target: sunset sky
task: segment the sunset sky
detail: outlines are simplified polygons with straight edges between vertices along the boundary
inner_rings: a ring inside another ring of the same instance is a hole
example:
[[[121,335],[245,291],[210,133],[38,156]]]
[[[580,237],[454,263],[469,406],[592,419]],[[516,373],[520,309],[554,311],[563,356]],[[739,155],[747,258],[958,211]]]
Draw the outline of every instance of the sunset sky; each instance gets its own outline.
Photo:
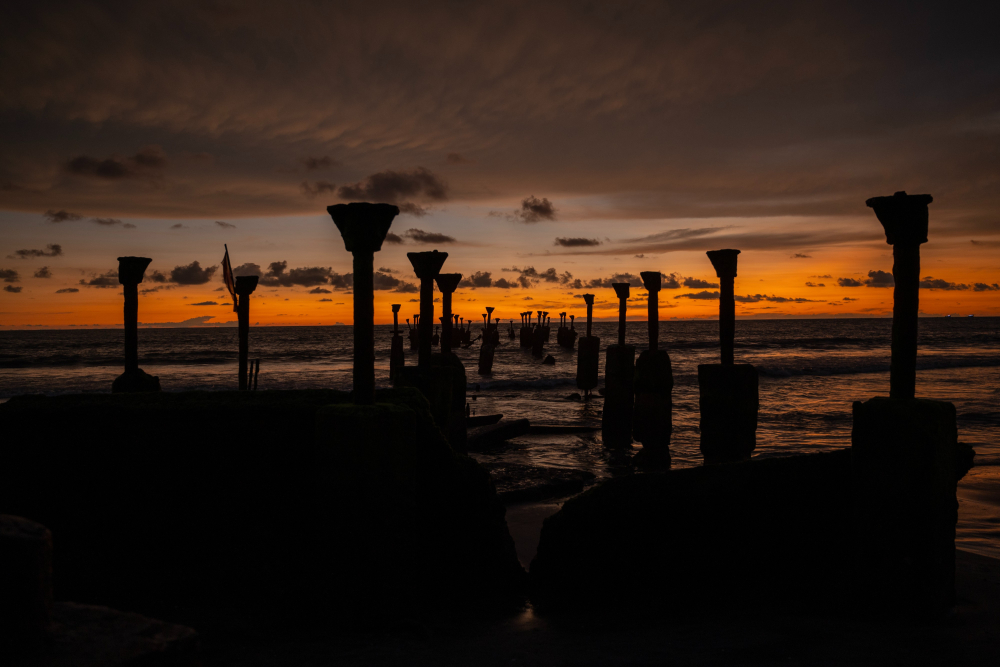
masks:
[[[346,201],[394,202],[403,209],[376,261],[376,322],[391,322],[390,303],[402,303],[406,318],[417,312],[414,276],[406,252],[436,249],[450,253],[444,269],[467,277],[455,297],[455,312],[476,320],[489,305],[506,321],[525,309],[584,313],[582,293],[597,294],[596,316],[617,316],[612,282],[637,279],[640,270],[664,273],[660,319],[717,316],[717,279],[704,251],[740,248],[737,317],[885,316],[892,310],[891,249],[865,199],[898,191],[932,194],[929,243],[922,247],[921,311],[927,315],[1000,315],[1000,11],[995,3],[779,2],[212,2],[28,3],[0,9],[0,321],[4,328],[120,325],[122,302],[115,272],[120,254],[152,257],[140,298],[139,321],[151,325],[211,325],[236,321],[219,270],[225,243],[239,272],[262,275],[250,319],[264,326],[351,323],[351,260],[325,206]],[[637,288],[629,316],[645,320],[645,290]]]

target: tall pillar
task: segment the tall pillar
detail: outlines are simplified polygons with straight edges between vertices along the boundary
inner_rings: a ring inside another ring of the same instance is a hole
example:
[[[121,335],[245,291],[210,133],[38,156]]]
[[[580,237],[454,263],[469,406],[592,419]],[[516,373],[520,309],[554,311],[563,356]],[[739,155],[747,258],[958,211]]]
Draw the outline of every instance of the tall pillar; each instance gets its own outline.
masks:
[[[442,322],[443,327],[441,341],[441,354],[450,354],[453,342],[452,325],[452,296],[462,278],[462,274],[457,273],[449,274],[439,274],[435,277],[438,287],[442,294],[442,309],[443,313]]]
[[[592,316],[594,301],[594,294],[584,294],[583,297],[587,305],[587,317],[586,336],[580,339],[578,350],[576,383],[578,388],[584,390],[585,396],[589,396],[591,391],[597,387],[599,378],[599,355],[600,339],[591,335],[592,329]]]
[[[618,343],[608,346],[606,352],[605,377],[605,402],[602,414],[602,438],[605,448],[626,448],[632,445],[635,360],[635,346],[625,344],[626,303],[630,293],[629,283],[614,283],[613,287],[619,300],[619,322]]]
[[[330,206],[327,209],[343,238],[346,250],[352,253],[354,278],[353,294],[354,310],[354,363],[353,368],[354,402],[359,405],[370,405],[374,403],[374,315],[373,254],[380,250],[394,218],[399,212],[398,207],[388,204],[350,203]]]
[[[258,276],[240,276],[235,278],[235,291],[238,298],[238,321],[239,355],[238,365],[239,373],[239,390],[244,391],[248,389],[248,375],[247,370],[248,352],[249,316],[250,295],[255,291],[259,280]]]
[[[418,330],[418,366],[425,366],[430,362],[431,350],[431,337],[433,332],[434,312],[433,300],[434,282],[435,278],[439,273],[449,254],[435,251],[406,253],[420,282],[420,314]]]
[[[643,449],[633,458],[636,465],[652,468],[665,468],[670,466],[671,460],[669,448],[672,434],[672,393],[673,383],[671,362],[667,350],[660,350],[658,346],[659,330],[659,317],[658,294],[662,287],[660,270],[639,273],[648,294],[647,311],[648,348],[640,354],[635,366],[634,386],[635,398],[633,417],[633,438],[643,444]]]
[[[700,446],[706,464],[734,462],[749,459],[755,448],[759,405],[758,373],[751,364],[734,364],[735,311],[734,280],[737,274],[737,258],[740,252],[734,248],[706,252],[720,280],[720,309],[719,313],[721,364],[699,364]]]
[[[855,597],[863,609],[881,608],[894,615],[940,616],[951,608],[955,599],[955,529],[957,521],[956,484],[968,467],[957,465],[958,460],[971,461],[971,448],[958,442],[955,407],[952,403],[915,398],[915,376],[919,298],[919,246],[927,241],[931,195],[909,195],[899,191],[892,196],[871,198],[867,202],[884,228],[888,244],[893,245],[895,286],[889,397],[878,397],[853,403],[852,456],[855,496]]]
[[[400,373],[400,369],[404,367],[405,361],[403,349],[403,340],[399,330],[398,321],[398,314],[402,304],[391,304],[391,308],[393,313],[393,335],[391,340],[390,359],[390,380],[394,385]]]
[[[112,393],[127,393],[151,391],[160,391],[159,379],[147,374],[138,367],[138,336],[137,332],[138,316],[138,286],[143,280],[144,272],[152,260],[150,258],[127,256],[118,258],[119,265],[118,274],[119,282],[123,286],[124,302],[124,350],[125,356],[124,373],[113,382]]]

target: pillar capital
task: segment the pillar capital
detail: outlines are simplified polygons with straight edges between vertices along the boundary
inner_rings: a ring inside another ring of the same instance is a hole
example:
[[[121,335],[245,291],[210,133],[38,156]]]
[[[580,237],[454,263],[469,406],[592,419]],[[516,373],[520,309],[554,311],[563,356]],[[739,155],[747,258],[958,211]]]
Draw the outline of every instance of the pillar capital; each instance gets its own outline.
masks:
[[[707,255],[716,271],[717,277],[722,278],[735,278],[737,275],[737,258],[740,253],[739,249],[723,249],[721,250],[707,251]]]
[[[395,205],[354,202],[354,203],[333,205],[326,207],[343,238],[346,250],[352,253],[360,252],[371,253],[379,251],[395,216],[399,214],[399,209]]]
[[[118,273],[119,283],[125,285],[137,285],[143,281],[144,272],[152,260],[149,258],[141,257],[128,256],[124,257],[118,257],[119,266]]]
[[[585,294],[583,295],[582,295],[584,300],[586,304],[590,306],[594,305],[594,300],[595,296],[592,294]]]
[[[918,246],[927,242],[929,213],[927,208],[934,198],[928,194],[909,195],[904,191],[900,191],[891,196],[874,197],[866,200],[866,205],[873,209],[886,234],[887,243],[891,245],[901,244]]]
[[[421,280],[432,280],[438,276],[443,265],[448,256],[448,253],[435,250],[423,252],[411,252],[406,254],[417,276]]]
[[[401,305],[402,304],[391,304],[392,311],[393,313],[397,313],[400,311]]]
[[[458,273],[446,274],[438,273],[435,278],[438,288],[443,294],[448,294],[452,293],[456,290],[458,285],[461,280],[463,274]]]
[[[239,276],[235,278],[235,291],[238,296],[248,296],[254,292],[258,284],[259,278],[258,276]]]
[[[661,273],[658,271],[649,271],[645,272],[641,272],[640,275],[644,286],[647,291],[653,292],[657,292],[661,290]]]
[[[628,299],[630,295],[630,283],[613,283],[612,286],[616,294],[619,299]]]

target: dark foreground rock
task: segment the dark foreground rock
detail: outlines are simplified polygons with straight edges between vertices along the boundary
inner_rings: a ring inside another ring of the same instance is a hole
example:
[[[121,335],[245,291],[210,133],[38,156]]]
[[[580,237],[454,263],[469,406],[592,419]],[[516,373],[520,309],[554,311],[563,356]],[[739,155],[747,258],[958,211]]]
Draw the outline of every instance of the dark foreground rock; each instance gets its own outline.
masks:
[[[162,393],[15,398],[0,406],[6,436],[0,446],[0,512],[15,514],[43,523],[58,537],[54,553],[57,597],[139,611],[159,618],[189,620],[197,627],[254,623],[299,625],[414,613],[413,609],[491,610],[521,601],[524,579],[490,475],[472,460],[453,451],[434,422],[425,399],[412,389],[377,391],[376,402],[396,405],[413,415],[413,463],[399,477],[383,479],[395,502],[377,502],[326,484],[336,457],[318,457],[316,415],[326,405],[347,403],[347,394],[331,391]],[[388,529],[407,547],[387,553],[382,550]],[[318,582],[338,581],[337,595],[327,595]]]
[[[544,500],[569,496],[580,492],[595,479],[595,475],[585,470],[571,469],[561,469],[499,461],[485,461],[480,464],[489,471],[501,501],[508,505],[516,503]]]

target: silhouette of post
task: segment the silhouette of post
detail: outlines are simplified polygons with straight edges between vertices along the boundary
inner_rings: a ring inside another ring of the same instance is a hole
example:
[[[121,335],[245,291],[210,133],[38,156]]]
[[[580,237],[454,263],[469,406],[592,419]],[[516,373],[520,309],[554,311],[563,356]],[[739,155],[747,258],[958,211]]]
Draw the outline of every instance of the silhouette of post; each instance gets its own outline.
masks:
[[[494,307],[486,307],[487,312],[484,316],[484,330],[479,358],[478,373],[482,375],[491,373],[494,360],[495,348],[494,336],[490,322]]]
[[[669,448],[672,435],[672,393],[673,383],[671,362],[667,351],[658,349],[659,325],[658,294],[662,286],[660,270],[639,273],[648,294],[647,311],[648,348],[641,353],[635,364],[634,383],[633,437],[643,445],[643,449],[634,456],[635,464],[643,467],[658,468],[670,467],[671,461]]]
[[[449,254],[435,250],[426,252],[412,252],[407,254],[417,276],[420,280],[420,318],[418,330],[418,366],[425,366],[430,362],[431,350],[431,341],[434,317],[433,295],[435,278],[439,273]]]
[[[443,316],[442,321],[441,354],[450,354],[453,345],[452,322],[453,317],[452,312],[452,296],[462,278],[462,274],[458,273],[448,274],[441,274],[439,273],[435,279],[439,289],[442,294],[442,310]]]
[[[889,398],[879,397],[853,403],[852,462],[854,480],[856,533],[855,594],[862,604],[873,602],[896,613],[939,616],[953,606],[955,597],[955,531],[957,520],[956,483],[971,462],[975,452],[958,442],[955,407],[952,403],[915,398],[915,375],[919,297],[919,247],[928,240],[930,194],[910,195],[901,192],[867,200],[885,230],[887,243],[893,246],[895,282]]]
[[[259,276],[237,276],[235,280],[235,291],[238,298],[238,321],[239,355],[238,365],[239,371],[239,391],[245,391],[249,389],[247,366],[248,360],[249,309],[250,301],[250,296],[255,290],[259,280]]]
[[[395,383],[405,363],[403,347],[403,339],[399,332],[398,319],[398,314],[402,304],[392,304],[393,320],[394,327],[390,353],[390,382]]]
[[[613,287],[619,300],[619,320],[618,343],[608,346],[606,351],[604,409],[602,415],[602,439],[605,447],[619,449],[630,447],[632,442],[635,362],[635,346],[625,344],[626,303],[630,293],[629,283],[614,283]]]
[[[584,294],[583,297],[587,305],[587,316],[586,337],[580,339],[578,350],[576,383],[578,388],[584,390],[585,396],[589,396],[591,390],[597,387],[599,378],[599,353],[600,339],[591,335],[592,329],[592,316],[594,300],[594,294]]]
[[[351,203],[329,206],[327,209],[343,238],[346,250],[352,253],[354,278],[353,294],[354,312],[354,354],[353,367],[354,403],[361,405],[374,404],[374,272],[373,259],[374,253],[380,250],[394,218],[399,212],[398,207],[388,204]]]
[[[749,459],[756,445],[756,433],[759,405],[759,374],[751,364],[734,364],[735,311],[734,280],[737,274],[737,258],[740,252],[736,248],[706,252],[720,279],[720,334],[721,364],[698,365],[700,418],[700,448],[707,464],[741,461]]]
[[[721,363],[729,365],[734,364],[735,307],[734,280],[737,274],[737,257],[741,251],[734,249],[722,249],[724,250],[708,251],[707,254],[715,269],[720,282],[719,326],[720,332]]]
[[[158,378],[147,374],[138,367],[138,286],[143,280],[144,272],[152,260],[150,258],[127,256],[118,258],[119,265],[118,274],[119,282],[123,286],[124,304],[124,348],[125,356],[124,373],[115,380],[112,387],[112,393],[127,393],[160,390]]]
[[[865,204],[873,209],[886,234],[887,243],[893,246],[893,258],[894,298],[890,376],[890,398],[914,398],[916,369],[920,270],[920,245],[927,242],[929,220],[928,205],[934,200],[929,194],[909,195],[902,191],[890,196],[869,198]]]

